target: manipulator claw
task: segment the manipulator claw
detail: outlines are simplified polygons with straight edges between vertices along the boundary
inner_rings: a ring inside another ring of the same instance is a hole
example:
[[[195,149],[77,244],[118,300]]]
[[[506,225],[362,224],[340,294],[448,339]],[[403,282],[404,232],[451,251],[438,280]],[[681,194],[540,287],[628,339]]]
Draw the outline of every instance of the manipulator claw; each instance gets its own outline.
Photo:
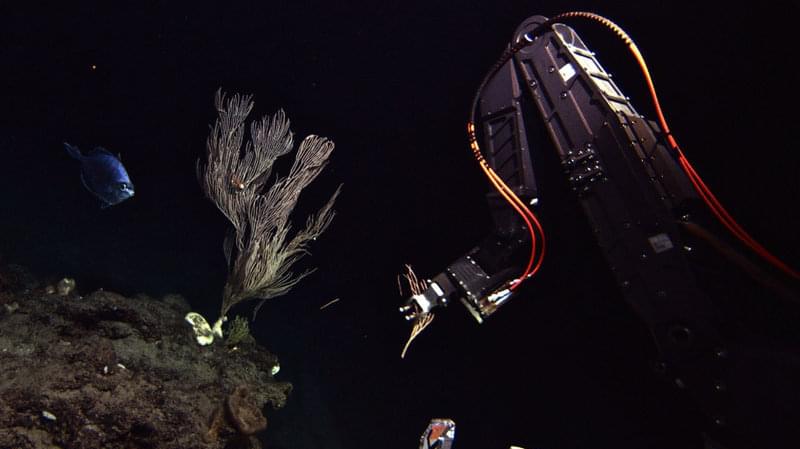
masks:
[[[407,321],[415,320],[421,316],[430,313],[434,308],[445,306],[449,303],[449,296],[456,290],[448,278],[443,273],[430,280],[424,280],[428,287],[418,293],[411,296],[399,309]]]

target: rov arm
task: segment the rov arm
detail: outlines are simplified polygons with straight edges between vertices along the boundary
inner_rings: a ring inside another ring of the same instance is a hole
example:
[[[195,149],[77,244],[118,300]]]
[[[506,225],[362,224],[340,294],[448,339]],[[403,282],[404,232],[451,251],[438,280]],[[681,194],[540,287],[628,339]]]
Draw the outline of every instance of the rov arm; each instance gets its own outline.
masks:
[[[761,384],[740,382],[755,373],[800,372],[800,366],[778,349],[763,350],[765,342],[733,342],[718,309],[699,282],[697,258],[691,257],[692,240],[708,245],[764,285],[773,284],[765,273],[742,258],[704,226],[713,222],[696,191],[718,218],[721,205],[715,212],[673,139],[661,126],[639,114],[592,53],[572,28],[537,15],[526,20],[516,31],[503,62],[494,67],[478,95],[474,122],[475,138],[486,164],[529,209],[549,199],[538,197],[531,152],[555,152],[626,302],[632,307],[649,330],[658,350],[656,370],[677,387],[686,390],[715,426],[725,426],[725,422],[756,423],[772,403],[783,402],[777,390]],[[426,288],[406,301],[401,310],[409,320],[417,320],[455,299],[461,300],[480,323],[514,295],[525,265],[524,252],[532,243],[522,218],[495,192],[487,196],[494,221],[488,237],[425,284]],[[734,429],[761,441],[773,435],[797,413],[773,417],[768,427],[763,421],[760,428]],[[542,123],[546,136],[531,143],[529,130]],[[796,291],[790,287],[782,291],[773,287],[769,293],[797,300]],[[739,392],[729,391],[728,384],[738,383]],[[751,398],[742,404],[732,398]],[[763,348],[755,353],[750,347]]]

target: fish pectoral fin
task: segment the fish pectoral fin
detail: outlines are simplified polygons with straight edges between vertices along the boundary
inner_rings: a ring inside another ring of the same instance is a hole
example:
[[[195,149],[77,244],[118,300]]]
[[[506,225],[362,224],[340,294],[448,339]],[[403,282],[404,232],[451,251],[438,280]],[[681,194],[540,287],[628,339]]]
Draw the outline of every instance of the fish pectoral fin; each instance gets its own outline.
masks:
[[[113,204],[106,202],[101,200],[100,205],[101,210],[104,209],[106,209],[113,205]]]
[[[85,188],[89,191],[93,193],[94,193],[92,189],[91,189],[86,181],[85,177],[83,172],[81,172],[80,177],[82,183]]]
[[[82,158],[82,154],[78,148],[66,142],[63,142],[65,148],[68,154],[72,157],[79,160]]]

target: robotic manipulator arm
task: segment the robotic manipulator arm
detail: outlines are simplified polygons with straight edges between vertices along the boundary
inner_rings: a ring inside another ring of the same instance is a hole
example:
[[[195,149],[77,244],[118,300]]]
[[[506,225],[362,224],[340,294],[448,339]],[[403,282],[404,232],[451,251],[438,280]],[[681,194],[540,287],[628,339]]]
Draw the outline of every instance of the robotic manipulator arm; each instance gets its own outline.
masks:
[[[518,286],[537,271],[544,255],[544,233],[531,209],[539,203],[527,127],[543,122],[547,137],[536,143],[536,151],[556,151],[563,170],[577,196],[626,299],[654,332],[658,344],[667,322],[682,322],[704,328],[711,308],[695,283],[683,236],[690,233],[715,247],[709,232],[690,217],[715,218],[743,244],[795,283],[800,275],[764,249],[726,211],[687,160],[669,130],[641,53],[626,33],[610,21],[592,13],[565,13],[551,19],[534,15],[521,24],[505,52],[488,73],[475,96],[468,127],[473,153],[497,191],[487,196],[495,225],[489,237],[427,282],[425,288],[407,300],[400,310],[408,320],[416,320],[458,298],[480,323],[509,300]],[[624,41],[640,66],[651,93],[658,121],[649,120],[639,114],[575,31],[560,21],[575,18],[592,19],[608,27]],[[773,290],[786,290],[775,278],[735,255],[740,268]],[[796,302],[796,294],[778,294]],[[530,249],[526,267],[525,250]],[[536,108],[522,108],[532,103]]]
[[[426,281],[427,289],[409,298],[400,309],[407,320],[419,320],[439,306],[445,306],[454,299],[459,299],[479,323],[511,299],[516,287],[532,275],[531,266],[535,259],[538,267],[544,254],[544,236],[540,226],[536,229],[519,209],[523,209],[535,220],[530,208],[539,203],[531,153],[532,149],[558,152],[565,172],[575,191],[582,196],[592,193],[592,186],[599,181],[608,181],[598,150],[619,151],[624,144],[600,135],[604,133],[624,134],[633,123],[637,131],[650,139],[648,148],[657,142],[658,128],[640,117],[575,32],[567,26],[536,15],[526,20],[516,31],[512,43],[487,75],[475,96],[469,130],[475,155],[489,177],[500,178],[506,193],[493,181],[497,191],[487,195],[494,226],[489,235],[477,246],[447,267],[445,271]],[[532,148],[528,140],[528,127],[535,121],[545,121],[549,139],[544,148]],[[661,144],[656,150],[650,147],[651,157],[659,157],[661,165],[675,165]],[[691,186],[681,184],[677,189],[680,196],[691,195]],[[518,199],[517,208],[509,204],[508,193]],[[530,111],[531,98],[538,109],[539,115]],[[531,249],[526,269],[524,252]],[[623,142],[640,137],[624,136]]]
[[[609,264],[628,301],[653,331],[657,340],[679,321],[684,328],[702,332],[708,312],[708,305],[694,282],[682,239],[690,212],[698,210],[701,181],[684,157],[663,121],[656,123],[640,115],[573,29],[557,20],[570,14],[549,19],[536,15],[522,22],[506,52],[489,72],[476,95],[469,128],[474,154],[497,190],[487,196],[495,227],[481,243],[424,284],[425,288],[410,297],[400,309],[408,320],[419,320],[433,310],[458,298],[480,323],[510,299],[517,287],[537,270],[544,255],[544,234],[532,211],[539,201],[530,151],[556,151],[562,169],[578,198]],[[528,143],[528,129],[534,121],[543,122],[547,137],[533,149]],[[638,51],[623,31],[605,22],[628,43],[636,55]]]
[[[550,19],[533,15],[521,24],[505,52],[485,78],[476,95],[468,127],[473,153],[497,192],[487,195],[495,227],[479,245],[418,287],[399,310],[417,325],[438,308],[458,298],[480,323],[512,298],[516,288],[539,268],[544,252],[544,234],[532,210],[539,202],[530,151],[556,151],[564,173],[578,199],[623,296],[649,330],[658,350],[657,370],[673,384],[686,389],[715,424],[723,423],[726,410],[735,415],[718,393],[731,375],[734,357],[724,337],[717,307],[699,285],[690,255],[692,241],[712,246],[764,286],[777,278],[736,256],[700,224],[719,222],[743,244],[779,270],[772,272],[796,283],[799,274],[775,258],[746,233],[723,208],[682,153],[663,118],[647,67],[631,38],[610,21],[589,13],[566,13]],[[561,21],[577,17],[593,19],[612,29],[626,44],[638,61],[652,95],[657,121],[650,121],[637,112],[575,31]],[[533,148],[529,147],[527,127],[542,124],[547,136]],[[793,301],[797,292],[789,292]]]

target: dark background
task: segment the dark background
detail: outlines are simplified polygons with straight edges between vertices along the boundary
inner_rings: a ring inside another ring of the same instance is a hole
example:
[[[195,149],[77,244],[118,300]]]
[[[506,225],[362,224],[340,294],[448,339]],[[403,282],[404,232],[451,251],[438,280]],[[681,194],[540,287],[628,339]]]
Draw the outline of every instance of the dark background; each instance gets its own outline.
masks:
[[[796,267],[798,262],[796,76],[788,64],[797,54],[790,18],[798,8],[762,10],[757,3],[718,9],[699,3],[633,1],[615,6],[582,2],[311,2],[143,2],[0,8],[0,252],[6,261],[26,265],[42,276],[74,276],[82,292],[102,287],[128,294],[181,293],[205,316],[216,317],[226,272],[221,249],[227,222],[202,195],[195,180],[195,160],[203,155],[216,89],[255,94],[255,118],[284,107],[299,139],[311,132],[332,138],[337,144],[328,169],[303,194],[294,215],[299,221],[322,205],[339,183],[344,183],[334,223],[300,265],[318,270],[289,294],[266,303],[252,326],[260,341],[281,358],[280,378],[296,385],[286,409],[268,413],[267,445],[273,448],[414,448],[431,417],[452,417],[458,425],[456,448],[640,448],[699,447],[700,421],[684,397],[652,376],[653,348],[647,332],[621,298],[589,236],[580,211],[564,198],[541,198],[544,203],[568,205],[543,218],[552,247],[543,269],[516,299],[481,326],[458,305],[441,314],[401,361],[399,355],[409,330],[399,314],[395,275],[410,262],[422,276],[434,275],[480,240],[490,227],[483,195],[489,188],[468,150],[464,126],[474,90],[522,21],[532,15],[586,9],[611,17],[633,36],[649,62],[670,124],[688,156],[726,206],[762,243]],[[136,187],[136,198],[103,211],[80,184],[77,165],[62,149],[63,140],[87,149],[99,144],[121,155]],[[642,80],[622,45],[593,23],[572,23],[640,112],[653,117]],[[318,307],[337,297],[342,300],[323,311]]]

